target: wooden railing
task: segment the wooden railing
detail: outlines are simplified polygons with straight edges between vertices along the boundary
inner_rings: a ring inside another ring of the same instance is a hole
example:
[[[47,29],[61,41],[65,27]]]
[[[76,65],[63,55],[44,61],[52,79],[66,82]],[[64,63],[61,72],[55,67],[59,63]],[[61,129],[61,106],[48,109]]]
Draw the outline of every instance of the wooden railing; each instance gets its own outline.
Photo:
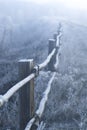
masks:
[[[13,95],[15,92],[19,90],[20,108],[20,130],[36,130],[38,128],[39,130],[39,119],[41,118],[45,108],[46,103],[48,99],[48,96],[50,92],[52,83],[54,78],[56,74],[56,71],[58,67],[59,61],[58,61],[60,45],[60,39],[62,35],[61,30],[61,28],[59,28],[58,32],[55,34],[53,39],[49,39],[49,48],[48,52],[49,52],[48,56],[44,62],[38,65],[34,65],[34,60],[32,59],[24,59],[19,61],[19,72],[20,82],[19,82],[8,90],[4,95],[0,95],[0,107],[4,105],[4,103],[8,101]],[[48,86],[43,95],[43,97],[41,101],[37,111],[35,113],[34,110],[34,78],[36,78],[39,74],[39,73],[43,68],[47,67],[48,65],[48,70],[52,71],[53,73],[53,74],[49,82],[48,81]],[[41,128],[41,125],[40,126]]]

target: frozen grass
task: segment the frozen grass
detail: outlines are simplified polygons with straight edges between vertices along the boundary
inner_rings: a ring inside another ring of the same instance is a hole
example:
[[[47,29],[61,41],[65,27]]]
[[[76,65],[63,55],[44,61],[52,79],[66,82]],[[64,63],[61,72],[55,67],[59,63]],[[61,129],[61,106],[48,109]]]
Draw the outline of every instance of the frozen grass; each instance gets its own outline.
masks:
[[[86,55],[87,57],[87,43],[86,45],[87,38],[86,40],[87,34],[87,28],[85,27],[76,25],[72,23],[64,23],[63,21],[63,33],[61,53],[59,66],[57,74],[53,83],[51,93],[50,93],[48,102],[43,116],[42,119],[46,124],[45,130],[86,130],[87,126],[87,95],[87,64]],[[31,47],[30,46],[26,41],[28,47],[28,50],[25,46],[25,44],[22,44],[22,48],[18,49],[16,54],[16,46],[15,48],[9,57],[9,59],[13,58],[11,59],[17,60],[16,58],[18,55],[18,59],[23,58],[27,58],[27,54],[29,58],[30,58],[34,57],[37,63],[39,62],[40,63],[46,58],[47,54],[47,47],[48,43],[47,42],[48,38],[51,38],[56,29],[57,25],[57,22],[52,22],[54,23],[49,24],[50,21],[47,21],[40,24],[40,30],[38,30],[39,23],[38,21],[38,25],[36,29],[36,33],[34,34],[35,38]],[[9,103],[4,106],[0,111],[0,117],[2,117],[0,121],[0,130],[5,130],[8,128],[11,130],[18,130],[18,127],[14,127],[17,126],[18,122],[18,112],[18,94],[16,93]],[[49,78],[50,80],[51,73],[41,72],[39,77],[36,79],[35,84],[35,111],[42,97],[42,92],[46,89]],[[14,84],[9,79],[13,80],[14,81],[13,75],[14,73],[14,77],[18,76],[16,64],[12,67],[11,74],[9,71],[10,65],[8,68],[8,73],[5,69],[5,72],[8,74],[4,75],[4,72],[2,73],[3,77],[3,82],[1,85],[2,89],[3,87],[4,83],[7,88],[7,84],[8,80],[9,82],[8,86]],[[36,52],[34,53],[32,55],[32,52]],[[29,38],[30,42],[31,38]],[[16,69],[12,69],[15,68],[16,66]],[[39,40],[40,37],[40,42]],[[28,51],[31,50],[30,52]]]

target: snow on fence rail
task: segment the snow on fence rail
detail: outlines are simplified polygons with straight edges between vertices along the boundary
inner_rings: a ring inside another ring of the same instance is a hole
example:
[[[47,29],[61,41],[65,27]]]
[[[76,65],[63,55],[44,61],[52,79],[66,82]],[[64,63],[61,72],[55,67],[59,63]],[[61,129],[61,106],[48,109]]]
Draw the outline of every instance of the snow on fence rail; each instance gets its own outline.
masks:
[[[60,33],[54,34],[54,39],[49,39],[49,54],[45,61],[42,63],[36,66],[34,66],[34,64],[33,59],[27,60],[27,59],[19,61],[19,73],[21,81],[19,82],[7,91],[4,95],[0,95],[0,107],[4,105],[4,103],[8,101],[13,95],[14,93],[20,89],[19,93],[20,103],[20,130],[24,130],[24,127],[25,129],[26,130],[30,130],[31,126],[37,121],[39,117],[40,119],[45,108],[45,105],[48,99],[48,95],[50,91],[52,82],[54,78],[56,73],[54,72],[53,75],[48,84],[48,86],[40,103],[40,105],[37,111],[36,112],[34,117],[33,118],[34,112],[34,78],[38,76],[39,75],[39,71],[46,67],[48,64],[48,69],[52,71],[54,71],[55,71],[58,65],[58,54],[59,56],[58,50],[60,46],[60,39],[62,35],[60,31]],[[26,128],[25,128],[26,125],[29,120],[30,120]]]
[[[41,122],[40,126],[39,123],[39,121],[41,118],[45,108],[48,98],[50,91],[51,91],[52,83],[55,77],[56,73],[57,72],[54,72],[51,78],[48,83],[48,87],[46,89],[44,93],[43,91],[43,96],[41,100],[38,108],[36,112],[35,111],[35,116],[29,121],[25,129],[26,130],[31,130],[31,127],[33,129],[32,127],[35,123],[38,128],[36,129],[38,130],[43,130],[45,126],[45,124]],[[57,50],[56,57],[56,63],[54,64],[55,70],[58,68],[59,60],[58,55],[59,57],[59,53]],[[58,40],[55,42],[57,42],[56,47],[60,47]],[[62,34],[61,34],[56,38],[59,39]]]
[[[34,123],[39,122],[39,119],[41,119],[43,113],[45,108],[46,103],[48,99],[48,96],[51,90],[52,83],[55,77],[56,73],[57,72],[54,72],[49,82],[48,81],[48,86],[44,93],[43,92],[43,97],[40,102],[38,109],[36,112],[34,117],[30,120],[25,129],[26,130],[30,130],[33,124],[36,124]]]

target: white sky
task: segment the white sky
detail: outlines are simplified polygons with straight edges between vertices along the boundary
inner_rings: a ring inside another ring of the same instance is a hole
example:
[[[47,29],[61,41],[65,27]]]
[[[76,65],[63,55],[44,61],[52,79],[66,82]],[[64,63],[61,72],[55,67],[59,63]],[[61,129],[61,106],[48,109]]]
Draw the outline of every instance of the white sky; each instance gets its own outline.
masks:
[[[53,3],[58,2],[59,2],[63,3],[68,6],[72,8],[77,8],[78,10],[78,8],[87,10],[87,0],[22,0],[23,1],[29,1],[39,3],[46,4],[44,3],[55,2]],[[21,1],[21,0],[20,0],[20,1]]]

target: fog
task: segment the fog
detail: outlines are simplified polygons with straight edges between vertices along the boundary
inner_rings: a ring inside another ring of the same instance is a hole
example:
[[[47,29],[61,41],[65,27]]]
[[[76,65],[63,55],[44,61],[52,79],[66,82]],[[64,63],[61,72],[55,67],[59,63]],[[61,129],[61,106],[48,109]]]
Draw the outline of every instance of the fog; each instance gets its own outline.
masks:
[[[61,0],[36,0],[38,1],[32,0],[0,0],[0,35],[1,53],[4,52],[6,53],[1,55],[4,57],[6,56],[4,55],[9,55],[9,57],[11,53],[14,53],[17,47],[27,42],[32,36],[31,37],[31,32],[34,33],[34,30],[33,32],[31,31],[35,29],[33,28],[38,28],[38,26],[42,27],[43,26],[39,24],[48,23],[62,22],[71,22],[76,24],[79,25],[87,26],[87,15],[86,6],[87,2],[85,0],[81,1],[83,0],[65,0],[67,1]],[[40,27],[39,30],[41,30]],[[38,36],[39,33],[37,33]],[[14,52],[12,51],[13,49],[14,51]],[[36,31],[38,32],[38,30]]]
[[[35,19],[42,18],[44,16],[51,17],[51,18],[55,16],[56,18],[60,18],[65,20],[68,21],[77,22],[75,23],[86,25],[87,27],[87,7],[86,9],[87,5],[87,2],[84,0],[54,0],[55,1],[51,0],[36,0],[38,1],[32,0],[3,0],[3,1],[1,0],[0,3],[0,17],[6,16],[7,17],[5,18],[10,17],[10,20],[14,22],[12,23],[22,23],[28,21],[26,20]]]
[[[52,85],[52,89],[47,103],[45,111],[43,115],[42,120],[46,125],[45,130],[58,130],[62,129],[67,130],[87,130],[87,59],[87,4],[86,0],[0,0],[0,95],[4,94],[5,92],[19,81],[19,72],[18,61],[21,59],[34,59],[35,64],[41,63],[47,58],[48,52],[48,39],[53,37],[54,33],[59,31],[59,27],[61,24],[61,31],[63,35],[60,40],[59,61],[58,70],[57,68],[55,79]],[[19,130],[19,97],[17,92],[0,110],[0,130]],[[51,77],[53,73],[46,68],[45,70],[41,71],[40,75],[36,78],[35,83],[35,110],[37,109],[44,91],[47,87],[48,81]]]

